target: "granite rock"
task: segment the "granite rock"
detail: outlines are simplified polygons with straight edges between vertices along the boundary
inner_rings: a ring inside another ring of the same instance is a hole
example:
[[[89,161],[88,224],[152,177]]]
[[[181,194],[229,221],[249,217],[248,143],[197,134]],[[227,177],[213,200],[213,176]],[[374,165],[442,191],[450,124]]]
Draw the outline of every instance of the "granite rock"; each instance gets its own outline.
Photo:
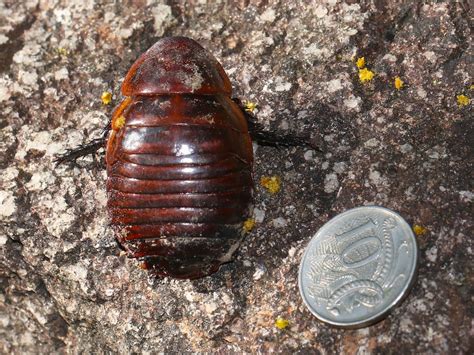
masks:
[[[467,353],[472,332],[472,234],[473,230],[472,151],[473,134],[472,104],[458,104],[457,95],[473,96],[472,73],[471,17],[469,2],[399,2],[382,0],[369,2],[246,0],[231,2],[156,2],[148,0],[108,1],[7,0],[0,3],[0,144],[2,151],[0,158],[0,353],[194,352],[375,353]],[[75,167],[53,165],[55,155],[99,136],[121,94],[119,88],[127,69],[139,55],[162,36],[183,35],[196,39],[219,59],[232,80],[235,96],[258,104],[255,114],[268,130],[309,134],[323,152],[302,148],[278,149],[256,146],[255,177],[279,175],[282,189],[274,196],[258,185],[255,194],[257,225],[246,237],[233,262],[225,265],[213,276],[193,281],[151,278],[120,250],[107,223],[103,155],[79,161]],[[424,227],[418,238],[421,258],[417,282],[407,299],[382,322],[361,330],[337,330],[316,320],[303,305],[297,290],[297,272],[302,253],[310,238],[330,217],[349,208],[370,204],[381,205],[399,212],[410,224]],[[355,61],[361,56],[374,77],[362,84]],[[113,92],[112,105],[103,105],[100,98],[103,91]],[[288,327],[279,330],[274,324],[278,316],[290,321]],[[397,90],[393,78],[400,77],[405,84]]]

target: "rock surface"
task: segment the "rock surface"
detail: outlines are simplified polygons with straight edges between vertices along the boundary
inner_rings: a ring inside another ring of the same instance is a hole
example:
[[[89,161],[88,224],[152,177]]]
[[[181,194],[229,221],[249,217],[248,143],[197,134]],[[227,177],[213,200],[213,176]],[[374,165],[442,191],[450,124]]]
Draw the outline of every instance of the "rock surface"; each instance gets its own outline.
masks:
[[[467,353],[472,332],[472,234],[473,230],[472,153],[473,132],[472,105],[456,96],[472,97],[472,52],[468,2],[395,2],[383,0],[367,5],[336,0],[311,2],[242,0],[230,5],[193,1],[186,4],[133,0],[123,2],[7,0],[0,3],[0,139],[1,153],[0,210],[0,353],[184,352],[191,351],[317,353],[393,352],[400,353]],[[257,103],[256,117],[269,129],[311,134],[324,153],[299,148],[278,150],[256,146],[255,177],[278,175],[281,179],[281,191],[274,195],[257,185],[255,202],[257,225],[247,236],[233,261],[213,276],[194,281],[151,279],[120,251],[107,224],[104,169],[93,159],[80,160],[79,167],[53,166],[55,155],[98,136],[119,99],[121,81],[132,62],[161,36],[184,35],[196,39],[220,60],[234,84],[235,96]],[[359,330],[337,330],[317,321],[303,305],[296,287],[299,261],[310,238],[330,217],[349,208],[369,204],[382,205],[399,212],[410,224],[421,226],[418,237],[421,259],[418,279],[408,298],[389,317],[374,326]],[[371,80],[361,83],[355,60],[364,56],[366,68],[375,74]],[[103,105],[100,98],[103,91],[114,93],[112,105]],[[284,330],[274,326],[278,316],[290,322]],[[405,84],[396,90],[394,80],[398,75]]]

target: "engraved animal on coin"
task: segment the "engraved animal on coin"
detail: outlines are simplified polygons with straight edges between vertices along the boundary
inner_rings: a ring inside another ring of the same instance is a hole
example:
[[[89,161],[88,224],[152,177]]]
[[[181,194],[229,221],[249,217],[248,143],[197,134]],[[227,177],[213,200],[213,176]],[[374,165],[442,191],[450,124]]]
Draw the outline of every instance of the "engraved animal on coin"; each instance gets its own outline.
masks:
[[[338,232],[325,238],[314,250],[310,257],[310,264],[309,275],[313,282],[309,288],[309,295],[321,303],[326,303],[327,310],[337,317],[342,312],[350,313],[357,307],[363,305],[367,307],[374,307],[382,302],[384,293],[393,283],[393,277],[390,273],[394,257],[391,230],[396,227],[396,221],[390,217],[384,219],[382,223],[365,215],[365,217],[353,219],[342,227]]]

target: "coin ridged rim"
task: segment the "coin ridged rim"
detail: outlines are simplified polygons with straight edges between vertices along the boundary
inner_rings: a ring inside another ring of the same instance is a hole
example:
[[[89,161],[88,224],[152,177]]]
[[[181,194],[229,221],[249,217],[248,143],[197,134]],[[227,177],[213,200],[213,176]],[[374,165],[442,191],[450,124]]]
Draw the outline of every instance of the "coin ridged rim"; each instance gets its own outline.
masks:
[[[314,236],[310,240],[307,245],[299,266],[298,279],[298,286],[300,294],[306,307],[315,317],[321,321],[336,327],[353,329],[366,327],[378,322],[385,318],[388,314],[404,300],[413,286],[415,281],[420,257],[418,244],[414,233],[411,227],[401,215],[389,208],[373,205],[357,207],[350,209],[334,216],[321,226]],[[380,311],[369,317],[358,321],[344,322],[340,322],[329,319],[316,312],[310,305],[306,298],[302,283],[302,274],[303,266],[310,250],[309,245],[321,235],[327,225],[334,223],[336,219],[344,218],[345,216],[361,210],[369,212],[372,210],[381,210],[393,215],[401,222],[401,226],[407,230],[407,237],[412,239],[415,250],[413,254],[414,261],[410,271],[409,278],[402,289],[394,300]]]

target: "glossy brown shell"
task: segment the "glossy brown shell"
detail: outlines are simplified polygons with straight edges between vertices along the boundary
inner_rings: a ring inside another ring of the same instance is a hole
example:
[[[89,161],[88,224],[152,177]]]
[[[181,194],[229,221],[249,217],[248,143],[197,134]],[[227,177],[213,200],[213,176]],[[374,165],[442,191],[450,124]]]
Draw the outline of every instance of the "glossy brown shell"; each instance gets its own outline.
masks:
[[[222,263],[229,261],[242,236],[242,223],[248,216],[252,190],[252,146],[245,119],[239,107],[230,99],[231,89],[229,80],[218,61],[190,38],[170,37],[158,42],[137,60],[128,73],[122,86],[123,95],[128,96],[115,111],[106,153],[107,171],[108,209],[118,240],[131,257],[142,259],[144,267],[159,275],[181,278],[197,278],[215,272]]]

